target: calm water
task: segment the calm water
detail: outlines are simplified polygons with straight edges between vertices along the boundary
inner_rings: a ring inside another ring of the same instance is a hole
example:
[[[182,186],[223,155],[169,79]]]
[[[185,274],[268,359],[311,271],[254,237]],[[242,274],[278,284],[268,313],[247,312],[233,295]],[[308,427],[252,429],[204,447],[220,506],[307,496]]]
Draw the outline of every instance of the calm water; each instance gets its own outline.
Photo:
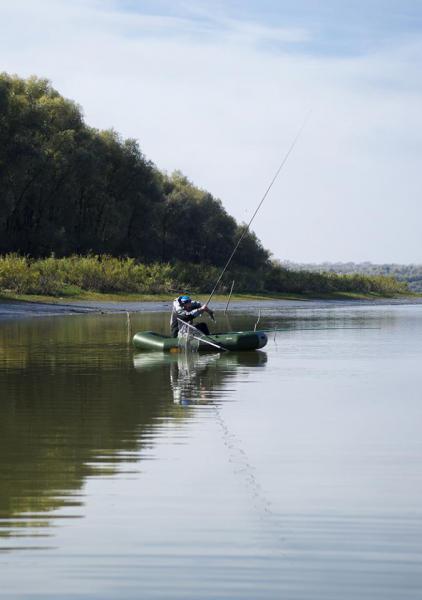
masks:
[[[134,351],[127,341],[126,317],[118,314],[44,317],[0,322],[0,599],[169,600],[247,600],[276,599],[397,600],[422,598],[422,306],[337,307],[323,304],[310,308],[275,304],[264,306],[259,327],[284,330],[271,334],[265,352],[167,356]],[[166,330],[168,314],[158,313],[132,315],[133,330]],[[231,328],[254,328],[256,308],[243,316],[236,312],[230,316]],[[219,327],[228,326],[220,315]]]

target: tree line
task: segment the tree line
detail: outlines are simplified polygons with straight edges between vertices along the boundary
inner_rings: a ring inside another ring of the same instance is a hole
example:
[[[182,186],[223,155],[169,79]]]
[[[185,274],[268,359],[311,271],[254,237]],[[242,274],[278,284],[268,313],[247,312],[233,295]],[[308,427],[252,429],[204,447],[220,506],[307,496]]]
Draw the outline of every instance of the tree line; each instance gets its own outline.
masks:
[[[195,186],[180,171],[169,175],[160,171],[143,153],[135,139],[123,139],[113,130],[100,131],[85,124],[81,108],[76,103],[61,96],[48,80],[35,77],[24,79],[4,73],[0,75],[0,254],[4,255],[2,289],[12,289],[8,268],[24,257],[19,267],[22,278],[20,289],[47,288],[51,279],[44,273],[57,271],[65,285],[73,285],[76,264],[82,269],[83,257],[90,256],[92,269],[102,272],[108,259],[115,257],[120,260],[118,268],[128,273],[128,259],[147,266],[155,265],[153,271],[160,282],[160,273],[165,273],[163,287],[171,280],[173,286],[206,287],[225,262],[245,227],[228,214],[220,200]],[[253,232],[247,232],[235,255],[227,278],[236,277],[238,291],[341,291],[355,287],[352,291],[368,291],[391,290],[392,280],[344,279],[316,274],[293,273],[274,261]],[[71,268],[64,262],[47,261],[52,255],[57,260],[72,256]],[[168,268],[172,269],[172,277],[168,278]],[[404,288],[398,284],[396,292]]]
[[[142,153],[137,142],[132,139],[123,140],[114,130],[100,131],[86,125],[80,108],[73,102],[62,97],[47,80],[33,77],[26,80],[2,73],[0,82],[0,252],[19,252],[33,256],[84,254],[89,252],[119,256],[127,255],[146,262],[183,260],[188,262],[221,265],[227,257],[242,229],[226,211],[220,201],[207,192],[197,188],[179,172],[169,176],[159,171]],[[265,264],[270,256],[253,233],[249,233],[234,259],[236,264],[254,267]]]

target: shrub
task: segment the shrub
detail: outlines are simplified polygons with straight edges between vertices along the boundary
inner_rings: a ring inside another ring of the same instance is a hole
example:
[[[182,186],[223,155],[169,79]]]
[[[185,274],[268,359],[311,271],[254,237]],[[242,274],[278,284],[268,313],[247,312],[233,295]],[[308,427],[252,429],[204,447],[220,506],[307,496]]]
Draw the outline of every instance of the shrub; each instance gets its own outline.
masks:
[[[53,257],[34,260],[17,254],[8,254],[0,257],[0,290],[8,290],[18,294],[67,295],[81,291],[108,292],[163,293],[186,290],[206,293],[211,292],[221,272],[221,268],[210,265],[183,263],[170,264],[166,263],[141,264],[132,258],[120,258],[104,255],[72,256],[58,259]],[[408,291],[407,284],[386,276],[354,274],[341,275],[331,272],[326,273],[288,270],[278,264],[268,263],[265,269],[259,272],[249,268],[239,268],[234,272],[227,271],[217,291],[227,291],[230,282],[235,279],[235,291],[249,292],[326,293],[344,292],[369,293],[389,295]]]

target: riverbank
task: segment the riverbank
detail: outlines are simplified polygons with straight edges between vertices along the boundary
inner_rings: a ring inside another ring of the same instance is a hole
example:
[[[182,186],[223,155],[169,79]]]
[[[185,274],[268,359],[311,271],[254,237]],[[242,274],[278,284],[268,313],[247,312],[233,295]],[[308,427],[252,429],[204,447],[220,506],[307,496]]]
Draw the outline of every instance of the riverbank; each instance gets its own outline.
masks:
[[[86,293],[71,300],[62,298],[54,298],[46,296],[36,296],[5,294],[0,295],[0,319],[42,317],[61,315],[84,314],[94,313],[103,314],[128,312],[132,313],[170,311],[173,298],[168,295],[108,294]],[[229,311],[256,312],[260,310],[272,309],[277,306],[288,308],[319,308],[332,306],[375,305],[393,305],[422,304],[422,295],[401,295],[388,298],[374,295],[352,294],[332,294],[323,296],[295,295],[291,294],[253,295],[243,294],[233,295],[229,307]],[[217,311],[222,311],[226,309],[228,296],[216,295],[212,301],[213,308]],[[205,301],[206,294],[197,297]]]
[[[170,301],[176,296],[168,293],[130,293],[126,292],[106,293],[87,291],[82,291],[71,296],[56,296],[36,294],[19,294],[11,292],[0,291],[0,301],[17,301],[56,304],[75,304],[79,302],[140,302]],[[311,293],[285,293],[270,292],[266,293],[234,293],[230,298],[230,303],[234,301],[267,300],[298,300],[302,301],[313,300],[365,300],[372,301],[390,299],[422,298],[422,294],[408,292],[404,293],[390,294],[349,292]],[[229,294],[213,294],[212,302],[223,302],[227,304],[229,298]],[[210,293],[199,293],[194,294],[195,298],[205,301]]]

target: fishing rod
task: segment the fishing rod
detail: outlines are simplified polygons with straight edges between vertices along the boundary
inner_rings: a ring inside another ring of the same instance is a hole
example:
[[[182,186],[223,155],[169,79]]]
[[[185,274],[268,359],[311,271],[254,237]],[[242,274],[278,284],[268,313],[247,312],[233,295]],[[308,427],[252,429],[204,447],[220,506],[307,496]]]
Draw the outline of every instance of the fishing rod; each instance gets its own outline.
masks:
[[[323,331],[342,330],[340,331],[349,330],[379,330],[380,327],[323,327],[310,327],[306,328],[279,328],[263,329],[259,330],[266,333],[283,332],[309,331]]]
[[[240,244],[248,232],[254,219],[261,207],[278,176],[287,161],[297,142],[307,122],[310,115],[310,110],[306,116],[298,132],[293,140],[280,165],[277,170],[256,209],[247,225],[235,246],[215,284],[207,301],[204,306],[208,306],[220,282],[232,260]]]

